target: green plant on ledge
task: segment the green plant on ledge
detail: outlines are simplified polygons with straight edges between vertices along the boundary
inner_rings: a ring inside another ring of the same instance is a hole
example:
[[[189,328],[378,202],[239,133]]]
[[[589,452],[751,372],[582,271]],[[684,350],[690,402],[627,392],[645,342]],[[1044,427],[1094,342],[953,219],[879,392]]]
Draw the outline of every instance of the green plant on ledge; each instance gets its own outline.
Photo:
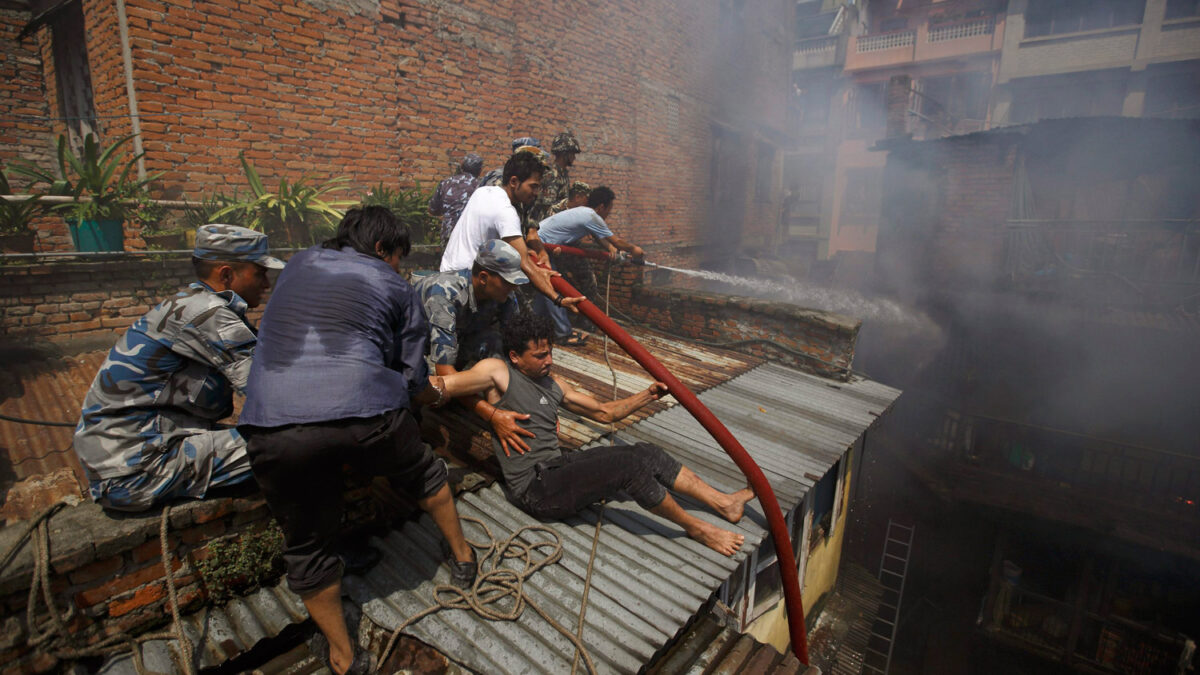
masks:
[[[85,138],[82,153],[78,156],[70,149],[65,135],[60,135],[57,140],[58,177],[31,163],[14,164],[14,170],[48,186],[48,194],[88,200],[52,206],[52,210],[63,213],[68,220],[78,222],[106,220],[124,221],[140,200],[146,197],[148,184],[163,174],[159,173],[140,179],[135,177],[136,162],[144,156],[145,152],[129,157],[121,148],[133,139],[132,135],[122,137],[106,148],[102,148],[95,135],[88,133]]]
[[[32,194],[26,199],[10,201],[6,199],[0,199],[0,234],[4,236],[34,234],[31,222],[45,211],[45,207],[37,201],[38,194]],[[0,195],[8,196],[14,194],[4,172],[0,170]]]
[[[246,532],[236,537],[214,540],[208,546],[208,556],[196,564],[210,601],[221,604],[236,595],[247,594],[278,578],[283,572],[282,554],[284,542],[283,534],[275,522],[271,521],[267,526],[260,530]]]
[[[219,220],[227,218],[238,224],[264,232],[272,239],[272,244],[276,246],[283,242],[305,246],[332,235],[343,214],[342,208],[353,203],[327,199],[332,194],[346,189],[347,177],[337,177],[321,183],[314,183],[312,177],[307,175],[289,183],[286,178],[281,178],[277,191],[270,192],[253,166],[239,152],[239,156],[250,190],[250,195],[214,213],[213,217]]]
[[[418,181],[414,187],[393,189],[386,187],[381,181],[365,195],[361,203],[362,207],[376,205],[385,206],[392,210],[398,219],[408,227],[413,245],[439,244],[440,219],[428,212],[428,204],[433,193],[422,189]]]

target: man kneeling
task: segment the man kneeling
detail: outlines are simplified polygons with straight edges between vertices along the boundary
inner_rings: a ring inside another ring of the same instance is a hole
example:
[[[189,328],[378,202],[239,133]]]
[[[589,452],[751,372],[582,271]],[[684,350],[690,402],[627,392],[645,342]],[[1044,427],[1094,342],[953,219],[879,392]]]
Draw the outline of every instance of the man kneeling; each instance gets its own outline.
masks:
[[[469,391],[483,394],[496,407],[530,415],[526,423],[535,436],[528,441],[530,451],[511,455],[496,442],[492,443],[512,499],[524,511],[540,518],[564,518],[599,500],[613,497],[623,490],[642,507],[681,526],[689,536],[723,554],[732,556],[743,544],[743,535],[716,527],[684,511],[667,490],[673,490],[702,502],[733,524],[741,520],[746,502],[755,496],[748,487],[729,495],[716,490],[657,446],[648,443],[566,452],[559,448],[557,432],[559,407],[603,423],[616,422],[668,393],[661,381],[628,398],[602,403],[551,373],[554,325],[545,316],[521,314],[503,327],[503,348],[509,360],[485,359],[469,370],[447,379]]]

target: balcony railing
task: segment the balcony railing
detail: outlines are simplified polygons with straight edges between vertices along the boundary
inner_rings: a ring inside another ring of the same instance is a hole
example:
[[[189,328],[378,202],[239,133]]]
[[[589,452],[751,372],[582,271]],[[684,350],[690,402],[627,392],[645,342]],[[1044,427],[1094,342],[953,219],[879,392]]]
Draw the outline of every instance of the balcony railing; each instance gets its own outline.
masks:
[[[873,52],[914,45],[916,40],[916,30],[906,30],[876,35],[859,36],[856,41],[856,52],[861,53]]]
[[[1200,283],[1200,220],[1009,220],[1007,231],[1004,269],[1015,281],[1059,278],[1084,275],[1109,275],[1133,282]]]
[[[1064,663],[1084,664],[1099,672],[1124,673],[1169,673],[1182,672],[1179,665],[1188,662],[1186,656],[1190,649],[1187,638],[1183,635],[1166,633],[1117,616],[1102,616],[1022,588],[1012,582],[1003,581],[992,599],[993,612],[985,623],[992,634]]]
[[[929,27],[927,41],[933,43],[992,34],[995,26],[994,17],[987,17],[964,22],[934,26]]]
[[[831,52],[836,51],[839,35],[829,35],[812,38],[803,39],[796,42],[795,50],[799,53],[804,54],[814,54],[824,52]]]

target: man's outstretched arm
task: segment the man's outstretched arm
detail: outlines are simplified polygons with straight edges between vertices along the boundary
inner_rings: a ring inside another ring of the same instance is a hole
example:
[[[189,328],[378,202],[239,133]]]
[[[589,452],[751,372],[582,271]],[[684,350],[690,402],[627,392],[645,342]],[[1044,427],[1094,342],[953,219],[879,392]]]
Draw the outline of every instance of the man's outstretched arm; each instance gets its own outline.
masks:
[[[665,396],[668,392],[667,386],[661,382],[654,382],[646,389],[623,399],[602,403],[592,396],[574,389],[562,379],[552,375],[564,393],[563,406],[572,412],[602,423],[609,423],[621,420],[644,406]]]
[[[534,433],[520,425],[519,421],[528,419],[529,415],[499,408],[479,393],[456,397],[465,407],[472,410],[481,419],[490,425],[507,456],[514,450],[520,455],[530,450],[528,445],[521,437],[533,437]],[[438,376],[452,376],[460,372],[451,365],[438,364],[434,367]],[[447,398],[454,397],[451,393],[446,393]]]

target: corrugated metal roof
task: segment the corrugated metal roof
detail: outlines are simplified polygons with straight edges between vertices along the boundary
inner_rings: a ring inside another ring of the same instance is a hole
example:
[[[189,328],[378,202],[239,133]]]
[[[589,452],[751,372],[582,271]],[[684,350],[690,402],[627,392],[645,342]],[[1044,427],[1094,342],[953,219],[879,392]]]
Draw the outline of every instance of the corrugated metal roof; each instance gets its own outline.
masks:
[[[182,617],[183,630],[192,643],[196,657],[194,662],[200,669],[217,666],[249,650],[262,640],[278,636],[286,627],[307,620],[308,614],[300,598],[287,589],[285,584],[279,583],[249,595],[237,598],[220,607],[209,607]],[[166,640],[151,640],[143,643],[142,654],[146,668],[149,672],[170,673],[183,672],[174,658],[176,642]],[[136,671],[131,658],[127,653],[108,660],[98,672],[105,675],[135,675]]]
[[[624,500],[606,506],[583,639],[600,672],[636,672],[669,643],[766,535],[757,503],[749,505],[746,518],[734,527],[681,498],[681,504],[700,518],[744,533],[746,545],[735,557],[724,557],[685,536],[678,527]],[[761,466],[783,509],[790,511],[899,394],[897,390],[866,380],[838,383],[767,363],[700,394],[701,400],[725,423]],[[459,610],[443,610],[410,627],[407,631],[468,668],[482,672],[562,672],[571,668],[574,646],[530,610],[515,622],[490,622]],[[563,561],[538,572],[525,586],[528,595],[568,629],[576,624],[598,506],[566,520],[541,523],[510,504],[497,484],[488,488],[459,496],[459,514],[481,519],[500,540],[524,526],[540,523],[551,528],[563,539]],[[347,580],[346,589],[374,622],[392,629],[431,603],[434,584],[446,582],[448,573],[440,561],[437,531],[427,516],[389,534],[380,544],[385,550],[384,562],[364,578]],[[622,431],[616,436],[624,442],[649,441],[659,444],[715,486],[728,491],[745,486],[745,479],[716,443],[681,407],[670,407]],[[468,524],[468,537],[477,538],[476,526]]]

